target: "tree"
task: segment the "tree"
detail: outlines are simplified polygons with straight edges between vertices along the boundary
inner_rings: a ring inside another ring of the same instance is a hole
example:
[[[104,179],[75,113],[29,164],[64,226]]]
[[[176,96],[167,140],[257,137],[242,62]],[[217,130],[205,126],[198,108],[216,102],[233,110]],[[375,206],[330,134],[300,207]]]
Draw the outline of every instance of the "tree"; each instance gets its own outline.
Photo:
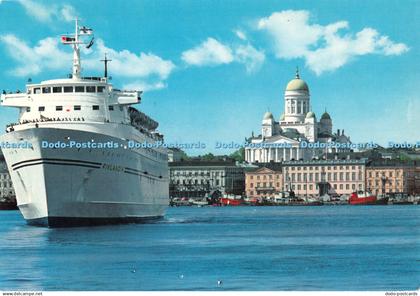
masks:
[[[241,148],[229,155],[230,158],[234,159],[239,162],[244,162],[245,160],[245,148],[241,147],[243,148]]]

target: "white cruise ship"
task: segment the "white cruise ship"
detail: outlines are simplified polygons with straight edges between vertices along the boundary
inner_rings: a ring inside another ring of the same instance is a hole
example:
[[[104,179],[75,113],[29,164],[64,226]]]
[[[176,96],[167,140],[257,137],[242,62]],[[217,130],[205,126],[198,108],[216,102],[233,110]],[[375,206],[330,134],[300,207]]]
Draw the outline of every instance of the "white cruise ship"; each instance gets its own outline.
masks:
[[[70,45],[74,53],[72,74],[66,79],[47,80],[37,84],[27,84],[26,91],[1,95],[1,105],[19,109],[19,122],[8,125],[5,133],[0,139],[7,147],[3,151],[16,193],[18,207],[29,224],[53,227],[138,222],[163,217],[169,201],[169,188],[167,152],[162,146],[163,137],[156,130],[158,123],[130,105],[140,103],[140,92],[115,89],[107,80],[107,61],[105,57],[105,77],[81,77],[80,47],[89,42],[83,42],[93,31],[85,27],[79,27],[77,21],[74,35],[61,37],[62,43]],[[92,45],[92,38],[87,47]],[[134,147],[133,143],[142,144]],[[146,142],[148,147],[142,148]]]

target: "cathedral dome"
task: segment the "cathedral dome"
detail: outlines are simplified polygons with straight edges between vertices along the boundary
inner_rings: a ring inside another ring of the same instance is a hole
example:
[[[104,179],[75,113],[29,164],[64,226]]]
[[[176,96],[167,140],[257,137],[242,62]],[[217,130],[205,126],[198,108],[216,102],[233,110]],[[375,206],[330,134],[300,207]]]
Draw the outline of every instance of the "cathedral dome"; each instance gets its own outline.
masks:
[[[266,112],[264,115],[263,120],[274,119],[273,114],[270,112]]]
[[[286,91],[305,91],[309,92],[309,90],[308,86],[304,80],[300,79],[299,71],[300,70],[296,69],[296,74],[295,79],[293,79],[288,83],[286,87]]]
[[[306,119],[315,118],[316,118],[316,116],[314,112],[311,111],[306,114]]]
[[[293,79],[287,84],[286,91],[309,91],[308,85],[307,85],[305,81],[299,78],[294,78],[296,79]]]
[[[325,111],[322,115],[321,120],[331,120],[331,119],[330,115],[326,112]]]

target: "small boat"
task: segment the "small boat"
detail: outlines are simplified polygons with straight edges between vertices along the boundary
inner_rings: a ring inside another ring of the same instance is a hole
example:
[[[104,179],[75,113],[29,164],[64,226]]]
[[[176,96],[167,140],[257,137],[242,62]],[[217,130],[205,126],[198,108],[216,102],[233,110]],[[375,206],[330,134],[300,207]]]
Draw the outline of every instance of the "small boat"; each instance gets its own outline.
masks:
[[[349,200],[349,204],[352,205],[372,205],[377,204],[377,197],[369,192],[357,191],[359,192],[353,192],[350,197]]]
[[[238,195],[228,194],[229,195],[224,195],[221,197],[220,197],[219,201],[221,205],[237,206],[242,205],[244,201],[242,197]]]

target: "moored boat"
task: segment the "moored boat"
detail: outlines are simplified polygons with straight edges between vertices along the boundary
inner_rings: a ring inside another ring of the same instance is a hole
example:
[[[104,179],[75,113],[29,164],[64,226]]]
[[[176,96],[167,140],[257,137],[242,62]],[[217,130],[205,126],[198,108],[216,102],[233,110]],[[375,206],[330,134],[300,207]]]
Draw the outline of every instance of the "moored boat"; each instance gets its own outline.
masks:
[[[377,200],[377,197],[374,195],[368,192],[359,191],[357,192],[353,192],[350,197],[349,200],[349,204],[352,205],[371,205],[376,204]]]

